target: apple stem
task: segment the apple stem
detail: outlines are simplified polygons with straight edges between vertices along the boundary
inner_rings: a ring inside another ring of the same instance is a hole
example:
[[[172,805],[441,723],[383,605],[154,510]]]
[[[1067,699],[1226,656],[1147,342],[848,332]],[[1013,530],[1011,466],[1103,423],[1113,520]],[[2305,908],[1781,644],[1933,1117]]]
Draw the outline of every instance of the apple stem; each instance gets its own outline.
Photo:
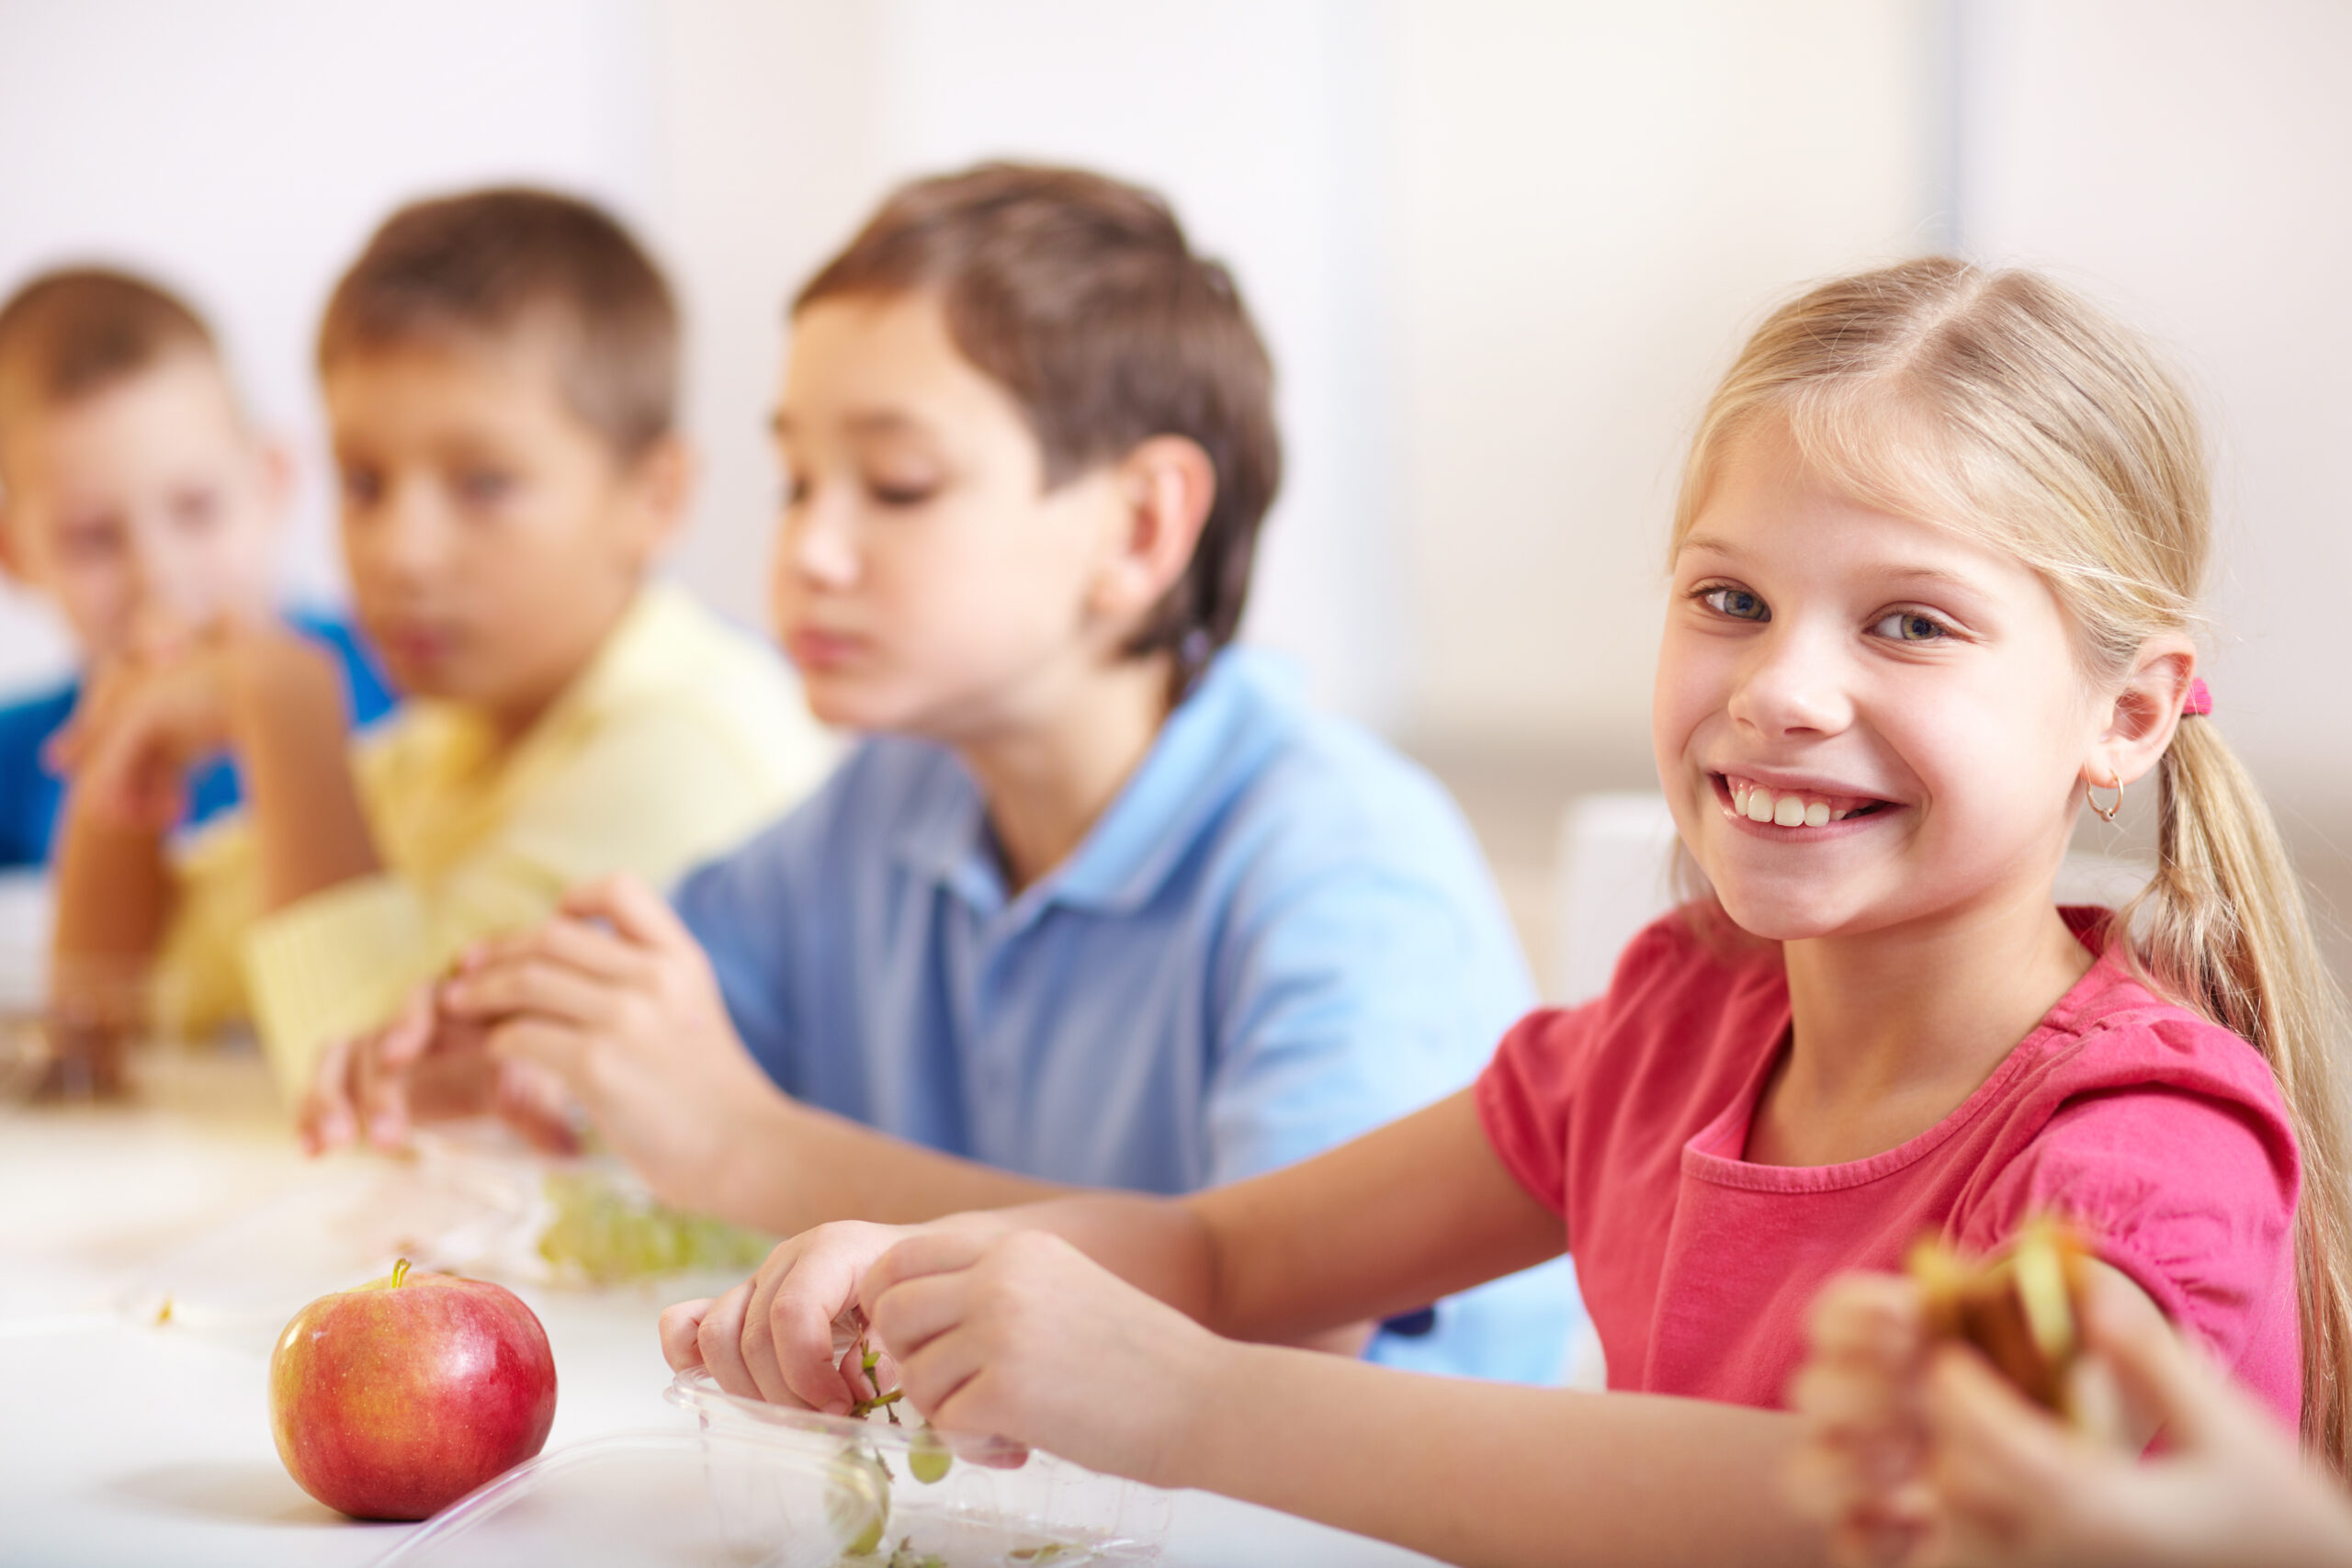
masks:
[[[402,1257],[397,1261],[391,1274],[390,1280],[392,1288],[400,1288],[404,1282],[405,1278],[411,1268],[410,1260]]]

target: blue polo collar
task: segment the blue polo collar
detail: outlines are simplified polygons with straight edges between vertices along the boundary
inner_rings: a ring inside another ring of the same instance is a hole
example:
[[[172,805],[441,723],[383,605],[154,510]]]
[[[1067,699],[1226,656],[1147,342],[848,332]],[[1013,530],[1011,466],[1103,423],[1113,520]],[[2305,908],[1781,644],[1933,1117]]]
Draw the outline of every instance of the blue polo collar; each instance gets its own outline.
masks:
[[[1219,652],[1188,697],[1170,714],[1143,761],[1070,857],[1010,905],[1032,919],[1052,904],[1118,914],[1140,908],[1155,897],[1209,825],[1261,768],[1304,716],[1303,675],[1294,661],[1263,650],[1235,648]],[[899,842],[899,860],[988,915],[1008,906],[999,855],[978,788],[959,768],[960,799],[910,825]]]

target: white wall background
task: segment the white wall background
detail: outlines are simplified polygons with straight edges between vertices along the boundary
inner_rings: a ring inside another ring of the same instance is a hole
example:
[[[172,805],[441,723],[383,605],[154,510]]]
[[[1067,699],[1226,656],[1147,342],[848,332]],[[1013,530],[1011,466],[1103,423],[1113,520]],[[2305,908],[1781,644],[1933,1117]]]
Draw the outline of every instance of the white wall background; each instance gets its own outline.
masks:
[[[109,254],[179,279],[219,317],[265,418],[314,441],[308,333],[334,273],[392,202],[433,189],[522,176],[587,191],[639,222],[674,271],[690,310],[689,423],[707,452],[705,502],[677,570],[733,615],[758,620],[774,480],[759,431],[776,370],[785,297],[896,178],[989,154],[1080,159],[1167,188],[1203,244],[1230,259],[1276,347],[1292,481],[1270,530],[1252,636],[1301,652],[1327,701],[1424,739],[1544,755],[1642,757],[1664,517],[1683,430],[1710,380],[1767,303],[1815,276],[1943,243],[2059,267],[2176,344],[2216,409],[2230,542],[2216,683],[2231,731],[2309,820],[2352,845],[2352,706],[2340,694],[2336,604],[2352,561],[2352,474],[2343,461],[2352,358],[2352,8],[2338,0],[514,0],[359,5],[348,0],[0,0],[0,289],[52,260]],[[0,682],[58,657],[51,629],[18,601],[0,602]],[[335,574],[322,489],[313,487],[288,572],[297,591],[330,590]]]
[[[2052,266],[2164,338],[2200,391],[2220,459],[2221,570],[2211,598],[2218,626],[2211,671],[2218,721],[2293,813],[2333,834],[2339,856],[2352,855],[2352,697],[2346,672],[2346,584],[2352,584],[2352,6],[2336,0],[2272,0],[2221,6],[2195,0],[1976,0],[1962,18],[1962,239],[1981,256]]]
[[[401,6],[212,0],[198,6],[137,0],[0,0],[0,291],[47,265],[99,258],[151,270],[185,289],[220,329],[259,417],[300,442],[306,472],[301,514],[287,559],[288,590],[306,598],[332,594],[340,577],[326,522],[317,409],[308,370],[311,330],[336,273],[394,201],[452,186],[525,176],[583,190],[640,219],[658,183],[651,85],[643,70],[645,13],[618,0],[414,0]],[[0,601],[0,683],[58,667],[65,654],[54,624],[18,593]]]

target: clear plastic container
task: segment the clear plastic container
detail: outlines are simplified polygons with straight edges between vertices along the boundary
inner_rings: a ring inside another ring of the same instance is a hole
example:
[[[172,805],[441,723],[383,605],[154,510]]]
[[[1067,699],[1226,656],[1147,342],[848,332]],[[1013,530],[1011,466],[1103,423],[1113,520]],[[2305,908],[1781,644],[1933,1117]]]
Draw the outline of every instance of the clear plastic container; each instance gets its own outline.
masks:
[[[736,1402],[702,1380],[688,1376],[673,1386],[673,1398],[702,1416],[702,1433],[628,1433],[593,1439],[542,1455],[483,1487],[414,1530],[379,1559],[375,1568],[507,1568],[515,1563],[557,1562],[574,1568],[998,1568],[1155,1562],[1168,1529],[1170,1495],[1094,1474],[1039,1454],[1011,1470],[959,1461],[932,1487],[914,1483],[907,1469],[905,1430]],[[892,1472],[887,1489],[874,1481],[869,1461]]]
[[[831,1568],[850,1541],[820,1520],[796,1535],[729,1536],[701,1439],[684,1432],[620,1434],[587,1440],[540,1456],[484,1486],[410,1533],[377,1561],[378,1568],[503,1568],[543,1563],[579,1568]],[[812,1469],[801,1474],[786,1461],[773,1467],[772,1486],[818,1495],[824,1482]],[[883,1568],[887,1556],[857,1561],[857,1568]]]
[[[699,1416],[712,1490],[730,1545],[746,1551],[814,1536],[875,1547],[870,1555],[843,1557],[854,1568],[1024,1568],[1036,1563],[1133,1563],[1157,1561],[1170,1527],[1171,1495],[1142,1484],[1098,1474],[1054,1457],[995,1444],[962,1445],[945,1474],[927,1483],[916,1479],[910,1455],[919,1427],[890,1424],[880,1412],[863,1420],[786,1408],[726,1394],[702,1371],[677,1377],[667,1397]]]

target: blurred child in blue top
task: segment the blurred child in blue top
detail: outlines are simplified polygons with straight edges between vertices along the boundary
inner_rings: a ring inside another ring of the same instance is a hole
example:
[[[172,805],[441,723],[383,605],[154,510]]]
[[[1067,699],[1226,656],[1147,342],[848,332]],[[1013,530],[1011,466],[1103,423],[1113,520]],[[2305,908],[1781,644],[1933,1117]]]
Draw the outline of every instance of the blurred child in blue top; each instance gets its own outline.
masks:
[[[1267,355],[1225,269],[1194,255],[1167,207],[1151,194],[1080,172],[994,165],[905,187],[800,294],[774,431],[787,485],[773,592],[777,626],[820,716],[871,737],[805,807],[678,888],[674,910],[632,884],[584,889],[548,928],[492,944],[316,1088],[305,1117],[314,1142],[400,1141],[409,1114],[469,1103],[485,1038],[511,1112],[559,1137],[547,1087],[557,1083],[666,1200],[787,1233],[835,1217],[900,1221],[1023,1201],[1070,1184],[1182,1192],[1294,1162],[1462,1088],[1532,990],[1477,848],[1441,788],[1373,737],[1305,706],[1270,658],[1231,647],[1280,461]],[[1557,1376],[1575,1296],[1555,1265],[1329,1342],[1401,1365],[1535,1381]]]
[[[157,284],[117,271],[78,268],[48,273],[26,284],[0,310],[0,569],[58,610],[86,669],[96,671],[224,615],[267,611],[291,476],[286,454],[248,424],[212,334],[190,307]],[[44,752],[81,700],[79,676],[0,708],[0,869],[48,863],[63,784]],[[355,721],[366,725],[392,705],[383,680],[345,625],[300,614],[288,619],[335,656]],[[188,780],[185,822],[203,822],[239,802],[235,770],[220,757]]]

